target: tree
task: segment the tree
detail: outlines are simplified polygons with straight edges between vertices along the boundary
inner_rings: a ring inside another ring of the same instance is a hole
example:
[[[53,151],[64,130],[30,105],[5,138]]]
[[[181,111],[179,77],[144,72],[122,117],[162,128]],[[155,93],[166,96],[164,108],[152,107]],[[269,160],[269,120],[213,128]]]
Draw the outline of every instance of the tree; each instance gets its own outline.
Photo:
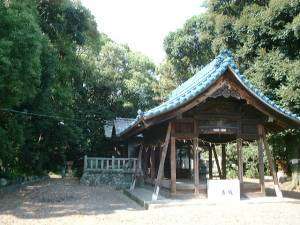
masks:
[[[154,94],[153,90],[153,86],[156,82],[155,77],[155,65],[147,58],[137,53],[133,52],[126,46],[114,43],[115,42],[108,42],[102,49],[100,53],[100,59],[98,65],[100,71],[106,83],[111,89],[111,94],[108,98],[110,109],[114,114],[114,116],[135,117],[138,109],[145,110],[153,106],[155,102],[153,98]]]
[[[160,65],[157,69],[158,78],[158,82],[154,89],[158,99],[157,100],[161,102],[166,99],[170,92],[176,88],[180,83],[181,82],[177,79],[178,77],[175,72],[175,70],[173,66],[170,61],[166,60],[164,62],[160,64]]]
[[[16,156],[20,153],[24,140],[23,134],[24,132],[24,123],[19,121],[19,117],[13,114],[5,112],[3,109],[14,107],[19,108],[26,102],[31,101],[39,90],[41,68],[40,61],[40,57],[42,49],[42,32],[36,19],[37,15],[35,8],[30,5],[30,1],[20,1],[12,2],[8,5],[1,1],[0,4],[0,16],[1,20],[0,31],[0,65],[0,107],[2,111],[0,111],[0,153],[2,164],[2,168],[4,168],[4,172],[8,172],[14,169],[19,162]]]
[[[214,55],[212,51],[211,44],[211,40],[214,35],[213,23],[211,21],[209,15],[203,14],[205,15],[195,16],[193,17],[186,22],[183,28],[178,30],[175,32],[170,32],[167,36],[164,41],[164,45],[168,60],[172,63],[178,80],[182,82],[186,80],[194,74],[198,70],[203,66],[207,64]]]
[[[135,116],[138,109],[145,110],[154,104],[153,93],[153,86],[156,82],[155,75],[155,65],[146,57],[130,50],[127,46],[119,45],[111,41],[107,35],[98,32],[95,20],[88,10],[75,1],[67,0],[27,0],[23,1],[11,0],[0,3],[0,100],[0,176],[16,176],[26,174],[41,174],[48,171],[58,171],[69,159],[74,161],[77,168],[83,155],[92,152],[99,154],[111,145],[104,137],[103,126],[106,120],[112,119],[116,116]]]

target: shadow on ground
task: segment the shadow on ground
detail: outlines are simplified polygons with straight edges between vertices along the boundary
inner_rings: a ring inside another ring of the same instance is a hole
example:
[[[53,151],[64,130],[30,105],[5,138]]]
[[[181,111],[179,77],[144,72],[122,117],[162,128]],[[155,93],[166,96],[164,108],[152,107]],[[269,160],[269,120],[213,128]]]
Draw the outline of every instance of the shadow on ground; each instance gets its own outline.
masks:
[[[0,216],[6,214],[11,214],[17,217],[28,219],[38,218],[61,217],[71,215],[89,215],[110,214],[120,210],[142,210],[142,208],[121,193],[121,191],[117,191],[109,187],[96,187],[81,185],[77,179],[49,179],[51,180],[41,182],[28,186],[19,189],[14,192],[3,193],[0,197]]]

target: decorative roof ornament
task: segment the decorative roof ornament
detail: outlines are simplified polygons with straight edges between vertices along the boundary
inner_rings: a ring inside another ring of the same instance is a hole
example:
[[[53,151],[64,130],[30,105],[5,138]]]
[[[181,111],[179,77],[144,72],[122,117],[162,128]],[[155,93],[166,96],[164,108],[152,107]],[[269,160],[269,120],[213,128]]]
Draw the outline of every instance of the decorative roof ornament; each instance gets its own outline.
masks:
[[[144,113],[140,108],[137,112],[138,115],[137,118],[142,118],[144,114]]]

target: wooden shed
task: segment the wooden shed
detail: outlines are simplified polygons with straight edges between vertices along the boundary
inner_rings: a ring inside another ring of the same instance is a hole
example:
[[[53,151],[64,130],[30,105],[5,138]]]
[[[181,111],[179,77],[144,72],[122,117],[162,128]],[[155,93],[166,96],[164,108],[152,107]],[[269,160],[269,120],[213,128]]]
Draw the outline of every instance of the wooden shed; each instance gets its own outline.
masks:
[[[190,152],[193,159],[193,176],[194,192],[199,194],[199,156],[199,152],[208,151],[210,161],[215,153],[214,146],[206,143],[222,144],[222,167],[218,165],[221,180],[226,178],[226,154],[225,143],[236,141],[237,154],[238,156],[238,176],[242,191],[243,185],[243,141],[252,142],[257,141],[258,147],[259,168],[261,192],[265,193],[264,176],[264,167],[263,156],[265,151],[269,162],[270,169],[278,195],[280,195],[273,158],[266,139],[266,134],[270,132],[278,132],[290,128],[300,128],[300,117],[280,107],[249,82],[239,71],[230,52],[225,50],[201,70],[188,80],[171,92],[167,100],[158,106],[145,112],[139,112],[137,118],[128,125],[124,130],[119,133],[120,138],[128,140],[142,133],[139,158],[142,162],[142,166],[145,176],[151,178],[155,185],[153,199],[157,197],[158,191],[164,177],[170,178],[170,193],[176,193],[176,177],[180,175],[177,167],[179,154],[176,149],[183,143],[190,143],[191,148]],[[211,167],[209,173],[211,179]]]

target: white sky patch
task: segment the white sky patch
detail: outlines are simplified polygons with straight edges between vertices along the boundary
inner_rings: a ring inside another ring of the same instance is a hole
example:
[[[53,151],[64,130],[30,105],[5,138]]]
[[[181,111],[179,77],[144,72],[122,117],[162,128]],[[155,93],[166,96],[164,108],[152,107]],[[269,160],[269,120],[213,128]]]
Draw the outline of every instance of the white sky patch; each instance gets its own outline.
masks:
[[[119,43],[128,44],[133,50],[138,51],[150,57],[154,62],[158,64],[164,59],[165,55],[163,47],[163,40],[170,31],[174,31],[182,26],[186,20],[194,15],[198,15],[207,9],[200,7],[204,0],[81,0],[82,4],[88,8],[95,17],[99,31],[108,34],[110,38]]]

